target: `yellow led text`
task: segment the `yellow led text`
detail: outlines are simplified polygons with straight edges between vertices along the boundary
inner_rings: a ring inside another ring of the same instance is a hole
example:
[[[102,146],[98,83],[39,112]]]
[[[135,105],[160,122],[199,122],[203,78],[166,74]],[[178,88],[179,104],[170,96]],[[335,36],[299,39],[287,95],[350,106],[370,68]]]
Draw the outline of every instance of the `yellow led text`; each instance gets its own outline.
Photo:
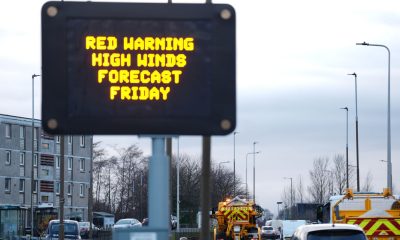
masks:
[[[130,67],[131,65],[131,54],[127,54],[121,53],[123,54],[117,53],[92,53],[92,65],[93,67],[97,66],[102,67],[110,67],[108,66],[116,67],[125,66]]]
[[[183,71],[179,70],[164,70],[160,72],[157,70],[152,71],[146,70],[124,70],[126,69],[119,70],[115,70],[99,69],[98,72],[98,83],[102,83],[104,79],[108,81],[113,84],[119,83],[123,83],[140,84],[138,83],[147,84],[170,84],[171,82],[175,84],[180,84],[180,77]]]
[[[131,87],[127,86],[111,86],[110,89],[110,100],[115,100],[116,96],[117,97],[121,100],[138,100],[142,101],[149,100],[160,100],[160,98],[165,101],[168,97],[168,93],[170,92],[170,87],[153,87],[139,86],[141,87],[135,86]]]
[[[138,38],[130,37],[123,37],[123,50],[144,50],[149,51],[147,50],[178,51],[194,51],[194,39],[190,37],[183,38],[171,37],[161,37],[163,38],[155,37],[143,37],[145,38],[137,37]]]
[[[178,55],[172,54],[137,54],[137,66],[140,67],[176,67],[174,66],[182,67],[186,66],[186,56],[183,54],[176,54]]]
[[[98,84],[107,84],[109,92],[108,98],[112,101],[118,100],[127,101],[167,101],[170,93],[172,93],[181,82],[184,69],[188,63],[188,57],[185,53],[195,51],[195,42],[193,37],[141,37],[127,36],[123,37],[111,36],[90,36],[85,36],[85,48],[90,58],[89,64],[97,73],[97,80]]]
[[[109,37],[103,36],[99,36],[95,37],[93,36],[87,36],[86,39],[86,49],[89,50],[114,50],[117,48],[118,44],[117,42],[117,38],[113,36],[107,36]]]

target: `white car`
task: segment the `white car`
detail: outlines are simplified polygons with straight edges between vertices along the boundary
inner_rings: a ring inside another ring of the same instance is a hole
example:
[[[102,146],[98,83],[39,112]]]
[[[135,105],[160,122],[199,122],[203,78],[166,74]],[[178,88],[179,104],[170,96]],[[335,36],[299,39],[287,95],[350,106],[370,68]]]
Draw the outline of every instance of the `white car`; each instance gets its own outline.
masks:
[[[125,219],[121,219],[114,224],[113,229],[129,228],[142,227],[142,223],[136,219],[134,218],[127,218]]]
[[[261,238],[264,239],[278,239],[280,238],[280,234],[279,231],[275,230],[272,226],[263,226],[261,229]]]
[[[291,239],[294,240],[368,240],[364,232],[358,225],[344,224],[313,224],[311,225],[304,225],[297,228],[293,235]]]

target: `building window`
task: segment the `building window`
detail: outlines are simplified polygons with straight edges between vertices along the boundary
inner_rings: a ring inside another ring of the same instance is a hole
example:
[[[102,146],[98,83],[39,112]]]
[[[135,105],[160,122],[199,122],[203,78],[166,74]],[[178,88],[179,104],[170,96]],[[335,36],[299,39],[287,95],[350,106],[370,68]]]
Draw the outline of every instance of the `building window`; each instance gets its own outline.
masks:
[[[49,171],[50,173],[49,169],[42,169],[42,176],[49,176]]]
[[[84,197],[84,192],[85,188],[84,190],[84,184],[80,184],[80,197]]]
[[[20,166],[24,166],[25,162],[25,153],[20,153]]]
[[[68,136],[68,144],[72,144],[73,140],[73,137],[72,136]]]
[[[34,184],[33,193],[37,193],[38,185],[38,180],[34,180]]]
[[[72,195],[72,187],[70,183],[67,185],[67,193],[68,195]]]
[[[56,182],[55,191],[55,192],[58,196],[60,193],[60,182]]]
[[[11,151],[6,151],[6,155],[5,164],[7,165],[11,165]]]
[[[25,139],[25,127],[24,126],[20,126],[20,139]]]
[[[60,136],[56,136],[56,143],[60,143],[60,139],[61,137]]]
[[[34,163],[33,161],[34,166],[37,166],[38,162],[38,154],[34,154]]]
[[[41,145],[43,149],[49,149],[49,143],[42,143],[42,145]]]
[[[55,156],[56,160],[56,169],[59,169],[60,167],[60,156]]]
[[[68,170],[72,170],[73,166],[73,158],[72,157],[68,157],[68,165],[67,163]]]
[[[81,135],[83,136],[80,136],[80,147],[85,147],[85,136]]]
[[[22,193],[25,191],[25,180],[24,179],[20,179],[19,184],[19,192]]]
[[[41,202],[43,203],[47,203],[49,200],[49,196],[41,196]]]
[[[5,137],[7,138],[11,138],[11,124],[5,124]]]
[[[79,160],[80,170],[82,172],[86,171],[85,170],[85,160],[86,159],[82,158]]]
[[[10,193],[11,191],[11,178],[5,178],[5,188],[4,188],[6,193]]]

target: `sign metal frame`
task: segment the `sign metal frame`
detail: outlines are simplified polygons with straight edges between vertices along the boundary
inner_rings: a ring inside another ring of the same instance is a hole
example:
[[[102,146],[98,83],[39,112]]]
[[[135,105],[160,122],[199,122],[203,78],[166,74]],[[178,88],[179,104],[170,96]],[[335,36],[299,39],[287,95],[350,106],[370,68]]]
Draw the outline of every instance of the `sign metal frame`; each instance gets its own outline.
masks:
[[[225,135],[230,133],[235,129],[236,123],[236,51],[235,12],[232,6],[225,4],[176,4],[154,3],[118,3],[96,2],[58,2],[52,1],[44,4],[42,8],[42,124],[45,131],[51,134],[166,134],[189,135]],[[66,23],[70,18],[93,19],[128,19],[137,21],[146,20],[162,21],[166,20],[209,21],[212,25],[212,31],[213,41],[209,67],[211,72],[209,84],[210,90],[210,112],[206,117],[188,116],[182,118],[178,117],[167,117],[157,118],[151,117],[137,118],[116,116],[111,118],[87,117],[70,117],[68,110],[68,99],[69,95],[67,73],[68,69],[67,52],[68,44],[66,40]]]

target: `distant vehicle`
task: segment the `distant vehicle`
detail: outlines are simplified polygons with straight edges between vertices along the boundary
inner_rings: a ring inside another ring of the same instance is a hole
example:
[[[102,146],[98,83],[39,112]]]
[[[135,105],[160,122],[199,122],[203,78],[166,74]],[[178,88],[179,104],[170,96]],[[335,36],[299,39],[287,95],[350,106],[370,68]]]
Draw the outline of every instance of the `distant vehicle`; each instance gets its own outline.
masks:
[[[347,190],[346,194],[342,195],[335,195],[330,197],[329,202],[317,209],[317,218],[319,222],[330,223],[344,223],[357,225],[361,226],[363,230],[366,234],[369,240],[384,239],[400,239],[400,227],[398,223],[400,222],[400,201],[396,199],[396,196],[392,195],[389,189],[385,188],[382,192],[359,192],[353,193],[352,189]]]
[[[280,234],[278,230],[275,229],[271,226],[263,226],[261,229],[261,238],[264,239],[278,239],[280,238]]]
[[[80,234],[82,238],[88,238],[89,234],[90,224],[90,222],[78,222]]]
[[[90,226],[90,222],[78,222],[80,234],[82,238],[89,238]],[[92,232],[93,236],[96,236],[99,229],[99,228],[92,224]]]
[[[268,220],[267,222],[266,220],[265,226],[271,226],[276,230],[279,232],[280,236],[281,239],[282,237],[282,226],[283,228],[282,220]]]
[[[64,239],[78,240],[82,239],[81,238],[79,231],[79,226],[77,221],[71,220],[64,220]],[[46,240],[55,240],[59,239],[60,224],[60,220],[51,220],[48,225],[48,227],[46,231]]]
[[[114,224],[113,229],[130,228],[142,227],[142,223],[136,219],[132,218],[128,218],[124,219],[121,219]]]
[[[305,220],[282,220],[282,235],[283,239],[290,239],[293,234],[298,227],[307,224],[307,221]]]
[[[313,224],[309,225],[304,225],[297,228],[293,235],[291,239],[294,240],[366,240],[367,238],[365,234],[361,228],[357,225],[343,224]]]

